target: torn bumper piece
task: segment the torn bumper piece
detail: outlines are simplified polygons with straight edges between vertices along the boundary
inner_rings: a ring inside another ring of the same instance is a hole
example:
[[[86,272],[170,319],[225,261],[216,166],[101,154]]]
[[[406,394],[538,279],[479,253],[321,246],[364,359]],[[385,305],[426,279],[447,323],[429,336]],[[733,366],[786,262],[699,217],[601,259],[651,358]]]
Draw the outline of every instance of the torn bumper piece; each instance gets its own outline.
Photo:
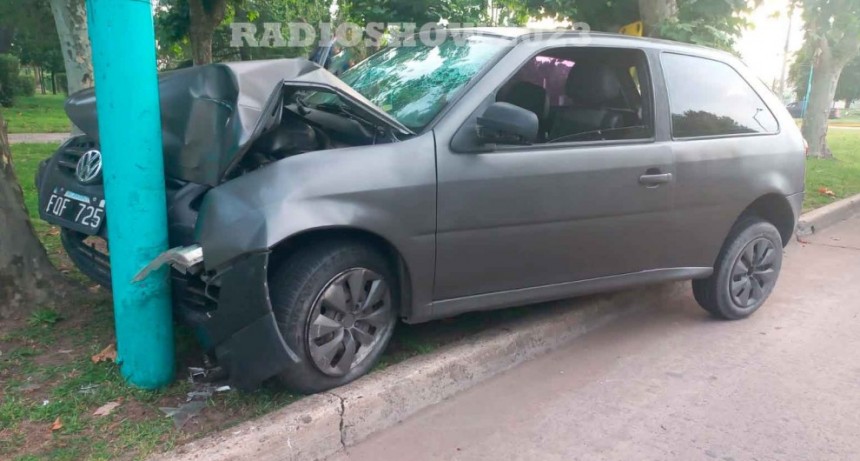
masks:
[[[247,255],[222,274],[220,295],[217,309],[200,326],[207,337],[207,342],[213,346],[219,365],[229,372],[230,385],[241,390],[252,390],[264,381],[285,370],[289,363],[298,363],[302,360],[285,342],[278,328],[272,308],[268,286],[268,272],[269,252]]]
[[[278,328],[272,308],[268,286],[268,270],[269,252],[247,254],[218,275],[220,287],[216,309],[201,315],[194,315],[182,310],[178,311],[184,320],[195,328],[205,348],[214,352],[219,365],[228,373],[231,386],[241,390],[253,390],[266,380],[285,370],[288,364],[300,362],[300,358],[285,342]],[[163,254],[143,270],[134,280],[141,280],[167,263],[182,273],[195,272],[203,260],[203,254],[199,244],[189,247],[175,248]]]
[[[178,270],[183,274],[187,274],[196,266],[202,264],[203,260],[203,251],[201,245],[195,245],[191,246],[174,248],[164,252],[138,273],[133,280],[134,283],[140,282],[148,277],[150,273],[159,270],[163,265],[167,264]]]

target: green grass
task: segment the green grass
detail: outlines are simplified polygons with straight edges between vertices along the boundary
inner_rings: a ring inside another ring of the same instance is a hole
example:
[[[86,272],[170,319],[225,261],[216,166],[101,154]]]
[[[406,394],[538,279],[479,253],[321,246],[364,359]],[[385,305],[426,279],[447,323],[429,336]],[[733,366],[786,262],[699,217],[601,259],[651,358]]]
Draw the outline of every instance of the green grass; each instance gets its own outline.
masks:
[[[128,386],[113,362],[94,363],[90,358],[113,340],[113,321],[111,303],[104,299],[74,306],[75,314],[68,319],[46,311],[32,317],[26,325],[0,338],[0,445],[0,459],[25,460],[139,459],[155,452],[163,451],[211,432],[266,413],[295,401],[298,397],[288,393],[265,389],[251,394],[228,393],[214,395],[199,418],[191,421],[181,431],[174,428],[172,421],[161,414],[160,407],[174,407],[183,403],[191,386],[184,378],[187,357],[197,357],[200,352],[186,330],[177,328],[176,339],[178,352],[177,379],[169,388],[159,391],[146,391]],[[121,402],[115,413],[105,417],[93,416],[94,410],[109,402]],[[51,425],[59,418],[62,429],[51,431]]]
[[[62,347],[71,349],[70,360],[43,362],[48,358],[61,354],[51,349],[60,342],[59,335],[67,336],[61,322],[53,326],[32,326],[23,333],[23,343],[32,341],[32,345],[26,348],[12,349],[0,365],[13,371],[5,375],[2,391],[4,397],[0,403],[0,425],[11,431],[12,437],[0,436],[0,459],[42,459],[65,460],[88,459],[112,459],[132,448],[134,452],[145,452],[165,443],[169,443],[180,434],[174,434],[169,420],[159,417],[154,408],[141,410],[152,414],[142,421],[131,412],[156,402],[164,394],[133,389],[126,386],[115,365],[108,363],[93,363],[86,356],[96,353],[99,347],[95,339],[103,339],[104,333],[110,330],[106,321],[80,325],[76,332],[80,339],[73,342],[62,342]],[[114,414],[104,418],[92,417],[93,410],[106,403],[121,399],[123,404]],[[50,430],[51,425],[58,417],[63,427],[55,432]],[[182,393],[181,384],[170,392],[177,396]],[[105,315],[110,306],[101,306],[100,312]],[[94,385],[98,386],[85,393],[80,390]],[[132,447],[123,442],[130,439],[135,441]]]
[[[25,203],[36,231],[55,263],[58,263],[57,257],[61,256],[61,247],[59,235],[59,229],[39,219],[38,212],[38,196],[35,185],[35,176],[40,162],[53,154],[59,144],[53,143],[45,143],[41,144],[16,144],[12,146],[12,158],[17,177],[24,193]]]
[[[807,164],[807,175],[806,180],[807,192],[803,210],[811,210],[828,204],[840,199],[846,198],[860,193],[860,129],[848,129],[830,128],[828,142],[835,159],[808,159]],[[829,197],[819,192],[821,188],[829,189],[835,193],[836,197]]]
[[[14,107],[0,109],[8,124],[9,133],[66,133],[70,131],[70,123],[64,111],[65,94],[57,95],[38,95],[30,97],[22,97],[18,98]]]

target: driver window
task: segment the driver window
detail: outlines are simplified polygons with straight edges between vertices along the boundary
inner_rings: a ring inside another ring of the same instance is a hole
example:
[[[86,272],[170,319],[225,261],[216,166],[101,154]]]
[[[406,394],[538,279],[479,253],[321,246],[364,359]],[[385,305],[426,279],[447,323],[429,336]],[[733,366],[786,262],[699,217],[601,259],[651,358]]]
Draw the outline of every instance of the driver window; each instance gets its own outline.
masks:
[[[498,90],[495,101],[510,103],[535,113],[539,121],[538,143],[550,143],[650,139],[654,132],[647,58],[641,50],[575,47],[548,50],[533,58]]]

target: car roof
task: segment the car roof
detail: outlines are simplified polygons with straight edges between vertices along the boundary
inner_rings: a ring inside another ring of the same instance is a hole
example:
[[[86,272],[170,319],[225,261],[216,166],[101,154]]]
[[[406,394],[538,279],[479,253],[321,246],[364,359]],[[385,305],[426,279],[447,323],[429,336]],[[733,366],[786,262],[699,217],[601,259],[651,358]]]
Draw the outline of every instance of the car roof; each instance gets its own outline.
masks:
[[[472,28],[449,29],[450,32],[471,33],[508,38],[520,41],[526,41],[533,40],[550,42],[554,40],[576,38],[588,38],[588,42],[582,42],[591,46],[628,46],[678,52],[712,57],[725,60],[736,58],[732,54],[722,50],[696,45],[661,39],[638,37],[614,33],[575,30],[519,27],[476,27]]]

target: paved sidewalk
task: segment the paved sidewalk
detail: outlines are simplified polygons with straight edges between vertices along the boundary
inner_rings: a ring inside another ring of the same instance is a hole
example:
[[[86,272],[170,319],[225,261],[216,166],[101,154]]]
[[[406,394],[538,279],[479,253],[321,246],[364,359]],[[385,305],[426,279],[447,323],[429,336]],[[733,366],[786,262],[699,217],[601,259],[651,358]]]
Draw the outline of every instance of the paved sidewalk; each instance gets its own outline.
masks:
[[[777,291],[761,312],[746,321],[723,322],[710,319],[697,306],[689,293],[664,306],[632,315],[554,352],[524,364],[418,414],[352,448],[336,459],[351,460],[726,460],[858,460],[860,444],[860,216],[789,246]]]
[[[64,141],[72,135],[69,133],[27,133],[25,134],[9,134],[9,138],[10,144],[35,143],[59,143]]]

